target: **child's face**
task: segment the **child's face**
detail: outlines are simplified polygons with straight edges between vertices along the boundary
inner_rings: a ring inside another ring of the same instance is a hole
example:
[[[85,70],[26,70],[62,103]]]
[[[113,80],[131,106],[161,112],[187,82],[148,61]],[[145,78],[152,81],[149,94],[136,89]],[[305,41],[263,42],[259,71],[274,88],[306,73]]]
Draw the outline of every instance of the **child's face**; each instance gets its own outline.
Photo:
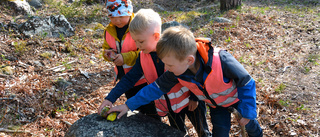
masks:
[[[185,59],[181,61],[178,60],[173,53],[167,53],[167,55],[161,59],[162,61],[165,65],[165,69],[173,73],[177,76],[181,75],[182,74],[188,69],[191,64],[190,60],[188,60],[188,58]]]
[[[133,40],[135,41],[137,48],[139,48],[143,53],[148,54],[153,51],[156,51],[156,45],[158,41],[160,36],[159,35],[161,34],[157,33],[154,33],[146,31],[147,32],[145,32],[141,34],[133,34],[131,35]]]
[[[130,19],[130,16],[119,16],[117,17],[109,17],[112,24],[118,27],[119,28],[121,28],[128,24]]]

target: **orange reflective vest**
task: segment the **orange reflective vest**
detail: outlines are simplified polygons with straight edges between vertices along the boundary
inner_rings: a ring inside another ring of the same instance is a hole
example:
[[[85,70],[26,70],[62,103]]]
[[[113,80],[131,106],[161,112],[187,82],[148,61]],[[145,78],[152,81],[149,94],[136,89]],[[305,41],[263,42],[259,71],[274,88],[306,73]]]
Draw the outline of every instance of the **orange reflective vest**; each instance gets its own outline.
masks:
[[[178,82],[167,94],[168,97],[170,102],[171,108],[175,113],[179,113],[181,110],[189,105],[189,101],[190,91],[185,87],[184,87],[179,83]],[[154,65],[150,65],[154,63],[150,54],[146,54],[142,52],[140,52],[140,60],[142,69],[148,84],[152,83],[153,82],[158,78],[157,71]],[[157,111],[160,116],[165,116],[169,111],[165,95],[162,95],[159,99],[154,101]]]
[[[130,32],[129,31],[126,35],[125,39],[121,41],[121,45],[125,45],[127,46],[122,46],[120,51],[122,52],[120,53],[125,53],[131,51],[136,51],[137,49],[136,45],[134,41],[131,36]],[[115,52],[118,53],[119,53],[118,50],[119,52],[120,46],[118,41],[117,43],[114,37],[112,37],[106,30],[105,37],[105,38],[110,47],[111,48],[117,51]],[[123,65],[122,65],[125,74],[131,70],[133,66],[130,66],[126,64],[125,64]],[[135,85],[136,86],[141,84],[146,83],[146,81],[143,76]],[[118,75],[118,71],[116,66],[115,65],[114,69],[116,73],[116,75]]]
[[[232,106],[230,105],[234,104],[239,101],[238,96],[236,85],[234,81],[232,80],[231,79],[229,83],[225,83],[223,79],[223,75],[219,53],[220,49],[219,48],[215,48],[214,50],[211,67],[211,71],[208,75],[204,82],[204,84],[202,87],[204,90],[199,89],[199,88],[196,84],[191,82],[185,81],[179,78],[178,79],[181,84],[189,89],[197,96],[199,100],[203,100],[204,101],[210,106],[214,108],[217,107],[211,101],[208,97],[209,96],[218,106],[227,107]],[[204,60],[206,64],[208,60],[208,52],[203,52],[209,49],[203,46],[208,46],[209,44],[205,45],[203,40],[196,39],[197,43],[197,47],[201,57],[205,57]]]

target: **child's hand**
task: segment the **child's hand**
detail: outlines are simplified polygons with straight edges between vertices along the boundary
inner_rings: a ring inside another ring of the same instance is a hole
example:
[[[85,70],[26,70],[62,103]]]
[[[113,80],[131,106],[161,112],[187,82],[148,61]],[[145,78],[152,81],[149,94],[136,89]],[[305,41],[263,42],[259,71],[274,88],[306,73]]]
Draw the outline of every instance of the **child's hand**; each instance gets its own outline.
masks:
[[[104,100],[98,109],[98,114],[100,114],[102,109],[106,106],[110,106],[108,107],[112,108],[112,103],[108,100]]]
[[[116,54],[113,62],[114,62],[116,66],[122,66],[124,63],[123,58],[121,54]]]
[[[113,107],[108,111],[108,115],[109,114],[113,112],[120,112],[117,117],[117,119],[120,119],[123,115],[127,113],[128,110],[129,112],[129,109],[127,105],[125,104],[123,105],[121,105]]]
[[[189,100],[189,104],[188,109],[189,111],[193,111],[197,108],[198,104],[198,101]]]
[[[239,122],[240,125],[243,126],[244,126],[249,123],[250,119],[245,118],[241,118]]]

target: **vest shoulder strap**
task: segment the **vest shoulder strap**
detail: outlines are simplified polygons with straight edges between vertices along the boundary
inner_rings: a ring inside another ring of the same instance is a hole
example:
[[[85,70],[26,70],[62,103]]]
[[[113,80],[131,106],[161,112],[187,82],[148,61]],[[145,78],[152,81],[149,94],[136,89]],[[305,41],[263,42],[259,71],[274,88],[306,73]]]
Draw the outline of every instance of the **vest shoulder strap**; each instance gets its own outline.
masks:
[[[212,48],[211,42],[212,41],[207,38],[196,38],[195,40],[197,45],[197,49],[199,53],[203,59],[206,64],[208,61],[208,52],[210,48],[211,46]]]

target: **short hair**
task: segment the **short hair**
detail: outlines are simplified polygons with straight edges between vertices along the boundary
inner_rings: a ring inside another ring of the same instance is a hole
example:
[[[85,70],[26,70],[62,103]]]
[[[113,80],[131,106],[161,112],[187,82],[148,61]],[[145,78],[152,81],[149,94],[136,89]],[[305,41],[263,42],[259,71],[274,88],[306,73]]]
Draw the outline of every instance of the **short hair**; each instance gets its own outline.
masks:
[[[176,27],[171,27],[165,30],[157,44],[156,49],[157,54],[160,59],[164,58],[168,53],[173,53],[178,60],[180,61],[184,60],[187,56],[196,53],[197,49],[195,38],[192,32],[188,29],[182,26],[174,26]]]
[[[145,31],[149,31],[158,32],[160,35],[161,33],[161,18],[159,14],[153,10],[151,9],[140,9],[135,15],[131,22],[129,26],[129,29],[130,33],[137,34],[141,34],[147,32]]]

